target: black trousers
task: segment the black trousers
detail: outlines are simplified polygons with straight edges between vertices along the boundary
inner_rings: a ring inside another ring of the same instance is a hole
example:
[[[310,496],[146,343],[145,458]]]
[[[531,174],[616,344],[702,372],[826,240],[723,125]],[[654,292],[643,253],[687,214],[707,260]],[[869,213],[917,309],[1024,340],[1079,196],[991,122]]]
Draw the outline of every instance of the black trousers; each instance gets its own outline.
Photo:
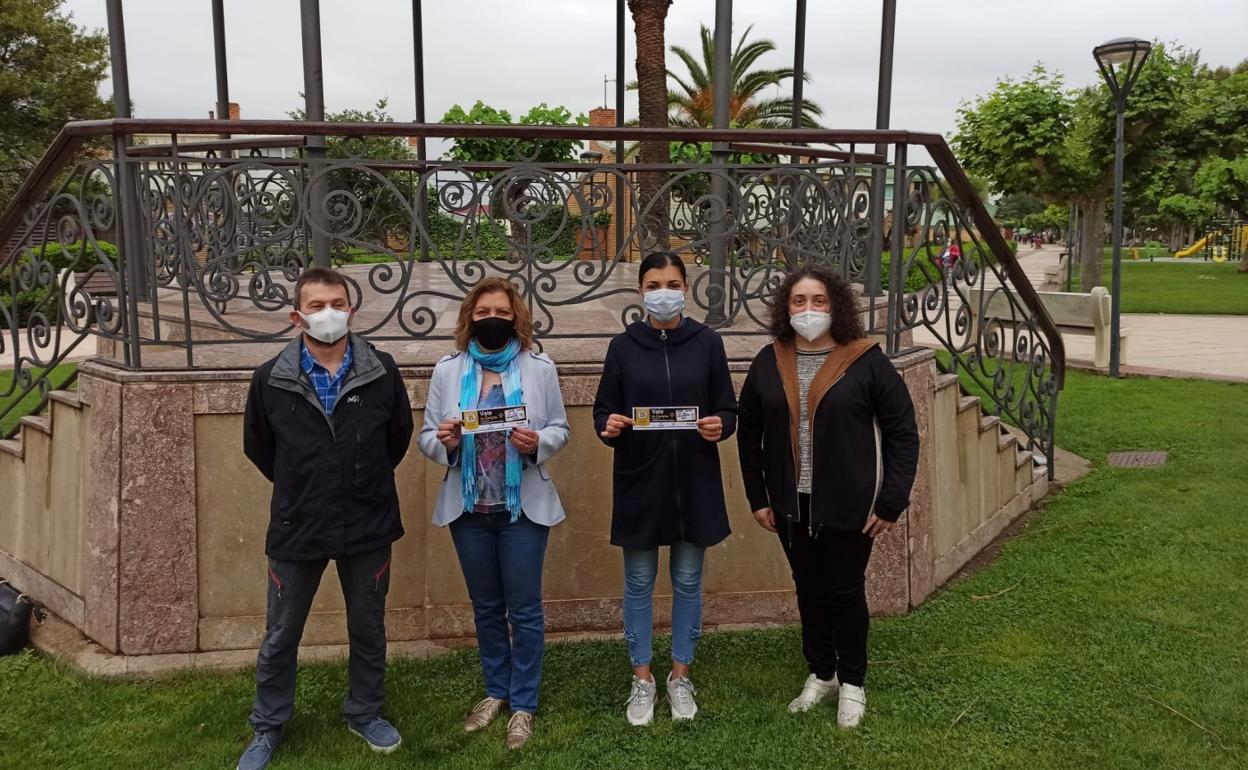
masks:
[[[256,672],[256,693],[250,721],[256,729],[279,729],[293,717],[298,648],[309,611],[329,559],[286,561],[269,558],[266,631],[258,656]],[[346,607],[349,645],[348,690],[343,703],[343,716],[351,722],[365,723],[381,712],[383,706],[386,644],[384,613],[390,578],[391,545],[373,551],[335,559]]]
[[[823,528],[811,537],[809,525],[809,495],[799,494],[801,521],[788,527],[780,523],[779,534],[793,574],[801,623],[803,652],[811,672],[824,681],[838,675],[840,683],[863,687],[867,668],[867,643],[869,614],[865,591],[865,575],[874,540],[859,531],[845,531]]]

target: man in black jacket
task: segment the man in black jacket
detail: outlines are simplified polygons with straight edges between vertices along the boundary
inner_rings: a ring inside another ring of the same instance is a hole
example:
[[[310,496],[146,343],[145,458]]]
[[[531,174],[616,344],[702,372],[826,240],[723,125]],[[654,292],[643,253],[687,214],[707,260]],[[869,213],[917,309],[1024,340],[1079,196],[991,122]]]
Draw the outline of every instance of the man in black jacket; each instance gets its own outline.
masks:
[[[259,770],[269,764],[294,709],[297,650],[308,614],[327,562],[334,559],[346,605],[350,647],[349,688],[342,709],[349,729],[376,751],[390,753],[400,745],[399,732],[382,717],[386,644],[384,617],[392,543],[403,535],[393,470],[405,456],[414,427],[410,403],[394,359],[347,330],[352,316],[347,281],[332,269],[314,268],[303,273],[295,286],[291,323],[303,332],[276,357],[255,370],[248,395],[244,424],[244,453],[273,484],[266,544],[268,563],[266,631],[258,656],[256,695],[250,720],[256,735],[238,763],[239,770]]]

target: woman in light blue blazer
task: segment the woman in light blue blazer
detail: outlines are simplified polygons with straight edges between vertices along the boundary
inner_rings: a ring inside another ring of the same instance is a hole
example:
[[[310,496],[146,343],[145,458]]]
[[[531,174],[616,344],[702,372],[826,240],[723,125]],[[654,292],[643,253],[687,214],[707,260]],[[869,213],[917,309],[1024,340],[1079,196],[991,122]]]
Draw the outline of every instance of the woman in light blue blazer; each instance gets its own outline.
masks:
[[[522,298],[507,279],[492,277],[478,282],[461,304],[455,335],[457,352],[439,361],[433,372],[418,445],[426,456],[447,467],[432,521],[438,526],[449,526],[473,607],[480,658],[487,696],[473,707],[463,729],[473,733],[489,725],[507,704],[511,707],[506,742],[514,750],[524,745],[533,733],[544,646],[544,618],[541,586],[543,561],[550,528],[564,519],[563,508],[545,465],[569,440],[569,430],[555,365],[546,355],[532,352],[532,321]],[[527,426],[501,431],[464,433],[462,416],[465,411],[522,405],[527,409]]]

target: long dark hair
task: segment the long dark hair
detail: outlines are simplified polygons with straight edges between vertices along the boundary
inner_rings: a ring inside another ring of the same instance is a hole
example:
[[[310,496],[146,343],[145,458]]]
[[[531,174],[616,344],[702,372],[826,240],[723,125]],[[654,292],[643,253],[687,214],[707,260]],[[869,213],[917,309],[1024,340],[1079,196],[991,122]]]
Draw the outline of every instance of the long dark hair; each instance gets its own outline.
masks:
[[[794,339],[795,333],[789,322],[789,298],[796,283],[805,278],[812,278],[824,284],[828,294],[832,321],[830,333],[838,345],[866,336],[859,312],[857,297],[847,281],[829,267],[817,264],[808,264],[791,271],[777,287],[770,310],[769,331],[773,338],[786,343]]]
[[[670,251],[653,251],[648,254],[639,265],[638,276],[639,287],[643,284],[645,273],[652,269],[660,269],[670,266],[675,266],[681,275],[682,280],[687,284],[688,282],[685,264],[679,255]]]

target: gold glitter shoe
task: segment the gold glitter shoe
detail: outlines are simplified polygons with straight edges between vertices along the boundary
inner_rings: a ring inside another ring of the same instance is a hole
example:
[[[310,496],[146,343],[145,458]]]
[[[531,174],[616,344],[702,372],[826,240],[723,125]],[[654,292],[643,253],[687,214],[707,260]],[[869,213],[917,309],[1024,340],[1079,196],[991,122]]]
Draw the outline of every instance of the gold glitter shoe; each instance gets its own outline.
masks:
[[[515,750],[522,748],[533,735],[534,725],[534,715],[524,712],[514,712],[508,721],[506,743],[508,749]]]
[[[506,702],[503,700],[491,697],[486,697],[474,706],[464,725],[465,732],[472,733],[486,728],[498,715]]]

